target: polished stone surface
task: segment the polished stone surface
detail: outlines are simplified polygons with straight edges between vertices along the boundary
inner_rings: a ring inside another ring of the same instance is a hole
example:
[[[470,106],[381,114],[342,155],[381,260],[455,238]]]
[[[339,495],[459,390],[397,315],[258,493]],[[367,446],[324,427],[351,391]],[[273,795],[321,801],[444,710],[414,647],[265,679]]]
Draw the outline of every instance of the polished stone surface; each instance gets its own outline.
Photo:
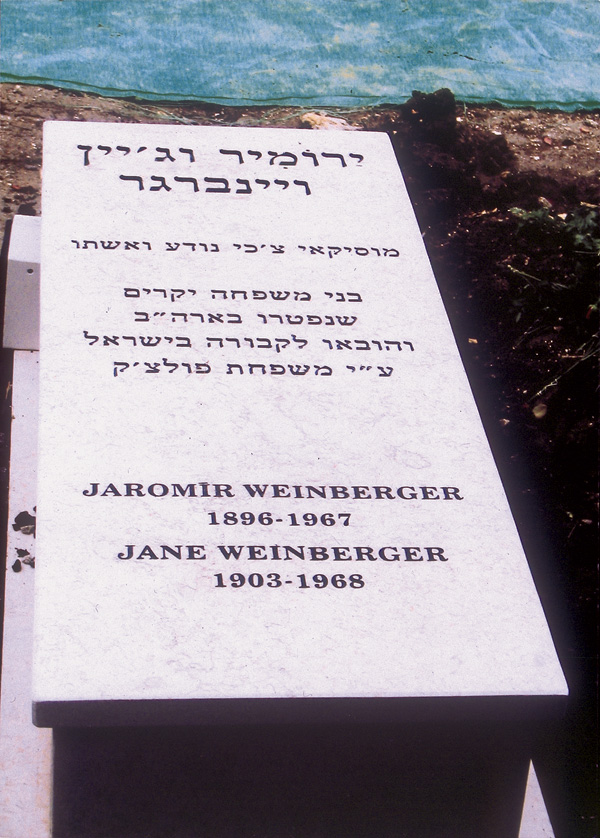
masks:
[[[565,695],[566,685],[389,140],[380,134],[50,122],[45,129],[42,257],[40,505],[34,696],[45,725],[90,702],[197,700],[200,716],[204,699],[384,698]]]
[[[8,545],[4,597],[2,661],[0,711],[0,833],[3,838],[50,838],[52,780],[52,731],[36,728],[31,721],[31,675],[34,589],[36,542],[29,521],[35,517],[36,491],[38,381],[38,352],[16,351],[14,355],[12,382],[12,408]]]

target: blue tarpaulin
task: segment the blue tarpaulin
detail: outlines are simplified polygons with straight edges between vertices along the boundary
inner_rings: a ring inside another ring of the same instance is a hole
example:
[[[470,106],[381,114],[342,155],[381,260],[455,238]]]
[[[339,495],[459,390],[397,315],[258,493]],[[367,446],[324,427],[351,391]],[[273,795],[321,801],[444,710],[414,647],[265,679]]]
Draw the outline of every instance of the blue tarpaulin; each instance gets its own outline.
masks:
[[[235,105],[361,106],[404,102],[415,88],[427,92],[446,86],[460,99],[474,103],[494,101],[511,106],[530,105],[568,109],[600,106],[600,0],[317,0],[68,0],[2,0],[0,18],[2,37],[1,80],[91,91],[113,96],[133,96],[145,99],[193,100]]]

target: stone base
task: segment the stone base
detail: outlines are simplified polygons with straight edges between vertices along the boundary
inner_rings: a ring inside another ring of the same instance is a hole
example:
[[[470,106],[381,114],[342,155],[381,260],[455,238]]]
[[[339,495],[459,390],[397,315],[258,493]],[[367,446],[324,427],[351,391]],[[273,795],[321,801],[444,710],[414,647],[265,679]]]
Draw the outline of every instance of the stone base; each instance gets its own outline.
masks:
[[[517,838],[529,764],[527,742],[499,726],[472,725],[467,735],[464,726],[437,724],[407,728],[385,724],[289,725],[220,725],[215,727],[76,729],[55,729],[54,838],[94,838],[105,835],[157,838],[207,835],[211,838],[292,837],[355,838],[438,838],[443,835],[464,838]]]

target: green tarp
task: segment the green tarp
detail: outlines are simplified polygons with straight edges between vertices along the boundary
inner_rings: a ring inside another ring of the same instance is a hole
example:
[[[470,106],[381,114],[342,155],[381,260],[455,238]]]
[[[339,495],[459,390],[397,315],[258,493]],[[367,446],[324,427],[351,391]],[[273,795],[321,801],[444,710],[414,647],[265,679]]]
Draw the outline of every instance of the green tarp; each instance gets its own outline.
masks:
[[[1,79],[150,99],[199,100],[234,105],[358,106],[405,102],[414,88],[428,92],[444,86],[452,89],[457,98],[472,102],[496,101],[509,106],[531,105],[567,109],[600,106],[600,0],[319,0],[56,0],[2,0],[0,21],[2,34]]]

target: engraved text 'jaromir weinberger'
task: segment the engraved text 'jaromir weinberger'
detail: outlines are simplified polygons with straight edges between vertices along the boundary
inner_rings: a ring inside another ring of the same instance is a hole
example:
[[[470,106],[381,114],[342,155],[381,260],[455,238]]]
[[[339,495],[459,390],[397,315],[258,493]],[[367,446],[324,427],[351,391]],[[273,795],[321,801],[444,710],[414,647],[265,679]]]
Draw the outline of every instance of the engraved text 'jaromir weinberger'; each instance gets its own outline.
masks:
[[[422,486],[404,485],[399,487],[356,485],[350,486],[336,485],[242,484],[243,488],[238,490],[240,495],[253,498],[342,499],[367,499],[440,500],[464,500],[460,489],[453,486]],[[153,483],[146,486],[140,483],[125,483],[118,486],[112,482],[104,485],[95,482],[81,492],[86,497],[139,497],[150,496],[155,498],[168,497],[208,498],[232,498],[237,496],[232,484],[200,482],[184,484],[178,483]]]

